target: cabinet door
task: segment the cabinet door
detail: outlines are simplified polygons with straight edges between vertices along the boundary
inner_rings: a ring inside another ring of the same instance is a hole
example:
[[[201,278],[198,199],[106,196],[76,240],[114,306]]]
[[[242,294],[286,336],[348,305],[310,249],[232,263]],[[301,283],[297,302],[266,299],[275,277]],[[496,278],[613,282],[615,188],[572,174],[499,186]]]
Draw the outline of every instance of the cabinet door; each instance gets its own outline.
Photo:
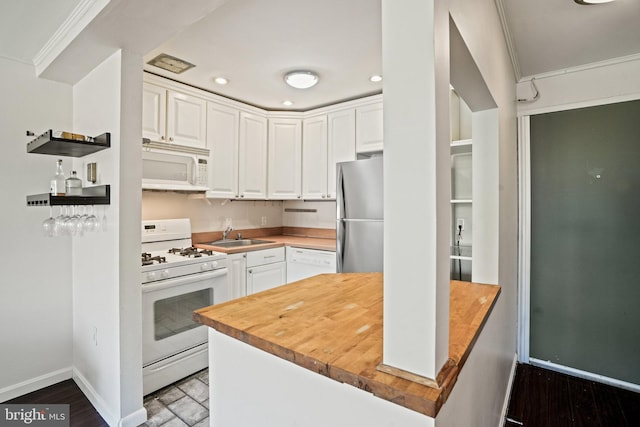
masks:
[[[302,128],[300,119],[269,119],[268,157],[268,197],[274,199],[301,199]]]
[[[210,190],[207,194],[208,197],[231,198],[238,197],[238,178],[239,110],[213,103],[208,101],[207,108],[207,147],[210,151],[209,168],[209,182]]]
[[[228,255],[229,265],[229,278],[231,290],[231,298],[233,299],[242,297],[247,295],[246,280],[246,253],[240,253],[236,254],[232,254]]]
[[[302,193],[304,199],[324,199],[328,197],[327,186],[327,116],[323,115],[318,117],[311,118],[303,120],[302,153]]]
[[[254,267],[247,268],[247,295],[248,295],[277,287],[286,283],[286,262],[281,262]]]
[[[177,144],[200,147],[204,148],[206,144],[206,101],[192,96],[172,91],[168,91],[167,100],[167,133],[169,142]]]
[[[153,141],[165,141],[167,96],[166,89],[150,84],[144,82],[143,87],[143,93],[142,106],[143,110],[142,119],[142,133],[144,138],[148,138]]]
[[[240,117],[239,146],[239,175],[238,182],[240,198],[266,199],[267,177],[267,122],[266,118],[253,114],[241,112]]]
[[[383,104],[380,102],[374,104],[356,108],[356,149],[357,153],[379,151],[383,150]]]
[[[351,109],[334,113],[328,114],[328,151],[327,174],[327,186],[328,198],[336,199],[336,164],[342,162],[356,160],[356,129],[355,110]]]

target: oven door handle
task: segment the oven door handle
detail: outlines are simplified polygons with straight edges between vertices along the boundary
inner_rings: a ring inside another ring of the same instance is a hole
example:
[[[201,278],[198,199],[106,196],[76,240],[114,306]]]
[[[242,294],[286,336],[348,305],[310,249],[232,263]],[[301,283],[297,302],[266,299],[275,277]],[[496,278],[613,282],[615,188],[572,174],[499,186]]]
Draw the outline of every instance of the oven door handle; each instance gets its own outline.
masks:
[[[204,273],[200,273],[169,279],[162,280],[142,285],[142,292],[145,293],[153,292],[187,284],[196,281],[203,281],[222,277],[227,275],[228,269],[225,267]]]

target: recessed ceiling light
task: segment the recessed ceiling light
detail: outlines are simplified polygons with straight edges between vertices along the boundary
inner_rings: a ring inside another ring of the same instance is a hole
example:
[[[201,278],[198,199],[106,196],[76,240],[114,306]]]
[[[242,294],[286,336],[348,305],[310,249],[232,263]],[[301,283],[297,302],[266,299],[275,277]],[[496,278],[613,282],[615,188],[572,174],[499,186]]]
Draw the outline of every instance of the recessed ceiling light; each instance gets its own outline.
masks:
[[[189,69],[195,67],[195,65],[188,62],[167,54],[162,53],[147,62],[147,64],[158,67],[176,74],[180,74]]]
[[[614,1],[615,0],[573,0],[577,3],[581,5],[586,5],[599,4],[606,3]]]
[[[287,84],[292,87],[299,89],[307,89],[314,86],[318,83],[319,79],[318,75],[311,71],[301,70],[296,71],[292,71],[284,75],[284,79]]]
[[[382,81],[382,76],[380,75],[373,75],[368,79],[372,82],[378,82]]]
[[[281,103],[285,106],[292,106],[294,103],[293,102],[289,100],[286,100]]]
[[[223,77],[218,77],[214,78],[214,80],[215,83],[220,85],[224,85],[228,84],[228,79],[227,79]]]

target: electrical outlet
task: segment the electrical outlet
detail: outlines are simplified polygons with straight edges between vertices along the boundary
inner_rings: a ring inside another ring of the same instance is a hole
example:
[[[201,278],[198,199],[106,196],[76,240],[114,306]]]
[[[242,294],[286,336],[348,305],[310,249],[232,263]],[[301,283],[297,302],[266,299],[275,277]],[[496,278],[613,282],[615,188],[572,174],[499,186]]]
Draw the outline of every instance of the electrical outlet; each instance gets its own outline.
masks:
[[[262,226],[266,226],[267,224],[267,216],[262,216],[261,219],[261,224]]]
[[[463,230],[465,229],[464,224],[464,219],[462,218],[458,218],[457,221],[456,229],[459,230]]]
[[[96,326],[95,325],[92,329],[92,340],[95,346],[98,346],[98,331]]]

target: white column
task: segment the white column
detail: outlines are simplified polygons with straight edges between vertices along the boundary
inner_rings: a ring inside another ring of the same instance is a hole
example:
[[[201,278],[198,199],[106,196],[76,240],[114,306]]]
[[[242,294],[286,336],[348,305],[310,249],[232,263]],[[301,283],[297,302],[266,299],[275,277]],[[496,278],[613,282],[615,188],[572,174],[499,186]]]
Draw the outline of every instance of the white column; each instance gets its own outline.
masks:
[[[384,195],[385,199],[384,298],[384,330],[383,361],[385,365],[434,379],[448,358],[449,291],[449,231],[450,224],[449,201],[450,196],[449,55],[449,25],[448,4],[447,0],[382,0],[384,99]]]

